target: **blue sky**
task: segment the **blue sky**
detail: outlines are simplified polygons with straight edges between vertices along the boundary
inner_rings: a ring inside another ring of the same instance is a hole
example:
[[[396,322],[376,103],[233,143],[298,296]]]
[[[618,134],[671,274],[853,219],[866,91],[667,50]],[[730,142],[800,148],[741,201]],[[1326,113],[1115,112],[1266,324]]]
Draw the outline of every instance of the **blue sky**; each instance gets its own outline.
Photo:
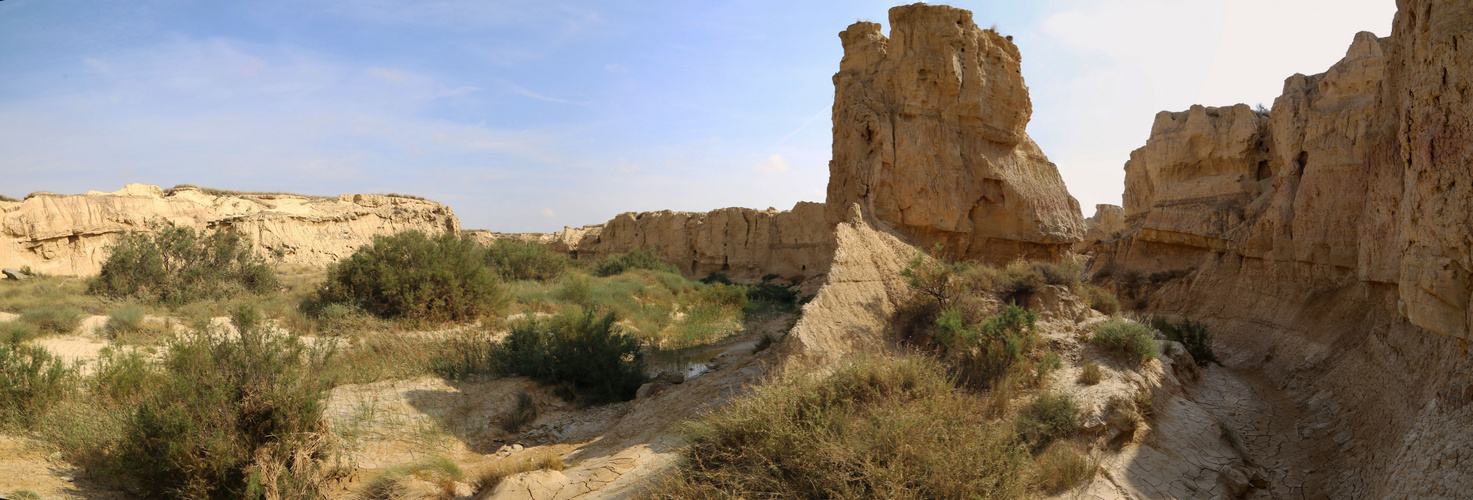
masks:
[[[129,182],[323,194],[386,192],[413,193],[451,205],[466,227],[506,231],[547,231],[604,221],[621,212],[668,209],[701,211],[730,206],[790,208],[797,201],[822,201],[830,152],[831,78],[842,54],[837,33],[858,19],[887,23],[890,1],[739,1],[650,2],[265,0],[254,2],[3,0],[0,4],[0,188],[0,193],[112,191]],[[977,23],[1016,36],[1035,108],[1028,131],[1057,165],[1088,217],[1096,203],[1119,203],[1124,161],[1147,138],[1154,114],[1192,104],[1271,103],[1291,73],[1320,73],[1342,56],[1357,30],[1389,34],[1393,0],[1045,0],[953,2],[974,12]]]

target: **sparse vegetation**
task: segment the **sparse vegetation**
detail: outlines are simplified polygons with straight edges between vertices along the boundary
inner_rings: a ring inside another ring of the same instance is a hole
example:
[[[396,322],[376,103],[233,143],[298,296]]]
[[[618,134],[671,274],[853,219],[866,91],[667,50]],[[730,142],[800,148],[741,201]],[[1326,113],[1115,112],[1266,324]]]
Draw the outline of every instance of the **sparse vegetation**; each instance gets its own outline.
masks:
[[[1035,460],[1037,472],[1035,476],[1038,488],[1047,493],[1057,493],[1088,484],[1099,469],[1099,462],[1077,443],[1069,441],[1056,441],[1045,449]]]
[[[1079,377],[1079,382],[1085,385],[1095,385],[1102,381],[1103,377],[1102,371],[1097,363],[1093,362],[1087,362],[1084,366]]]
[[[943,366],[924,358],[912,357],[893,360],[862,360],[841,368],[825,378],[810,377],[762,387],[686,428],[690,445],[678,475],[657,486],[653,498],[750,498],[768,496],[787,498],[1018,498],[1024,494],[1028,453],[1015,443],[1008,427],[974,411],[978,400],[953,385]]]
[[[411,491],[409,481],[423,481],[439,488],[440,498],[448,500],[456,497],[455,483],[465,478],[463,471],[453,461],[439,455],[426,458],[413,464],[391,467],[376,476],[364,487],[363,498],[371,500],[394,500],[407,498]]]
[[[113,298],[136,298],[176,306],[195,301],[225,297],[242,291],[256,293],[274,290],[278,284],[274,272],[262,257],[254,254],[249,239],[229,231],[217,231],[207,234],[198,234],[190,227],[155,226],[151,232],[126,232],[113,244],[98,276],[89,283],[88,293]]]
[[[674,267],[666,263],[649,251],[641,248],[637,248],[621,254],[611,255],[600,260],[593,266],[594,275],[601,277],[612,276],[639,269],[677,273]]]
[[[36,327],[30,324],[18,321],[9,321],[7,322],[0,322],[0,345],[17,345],[37,336],[37,331]]]
[[[74,332],[81,324],[85,317],[82,311],[72,307],[60,306],[58,307],[44,307],[26,310],[21,313],[20,321],[33,325],[41,334],[69,334]]]
[[[966,292],[966,288],[957,276],[968,267],[961,263],[949,263],[939,258],[930,258],[918,248],[916,254],[900,272],[913,289],[934,299],[939,308],[946,308],[959,295]],[[935,249],[936,254],[941,254],[942,248],[939,243]]]
[[[516,400],[516,406],[503,422],[503,430],[509,433],[514,433],[519,432],[524,427],[534,421],[537,416],[537,411],[535,402],[530,394],[523,391],[517,393]]]
[[[1213,337],[1205,323],[1184,318],[1177,322],[1173,322],[1167,318],[1156,316],[1150,319],[1151,326],[1161,332],[1169,340],[1182,343],[1198,365],[1205,365],[1209,363],[1220,363],[1213,351],[1212,347]]]
[[[362,246],[351,256],[333,265],[317,294],[321,304],[342,304],[357,307],[382,317],[441,322],[471,320],[498,310],[505,303],[506,297],[493,271],[486,266],[482,248],[472,240],[448,232],[432,237],[418,231],[406,231],[390,236],[376,236],[372,244]]]
[[[1159,355],[1158,347],[1149,327],[1131,320],[1117,318],[1101,323],[1095,327],[1091,342],[1135,364],[1142,364]]]
[[[473,486],[479,491],[483,491],[493,488],[507,477],[517,474],[540,470],[563,470],[564,466],[563,460],[555,453],[545,451],[538,453],[528,453],[529,456],[505,457],[476,472]]]
[[[1073,435],[1078,427],[1078,409],[1072,396],[1062,392],[1045,391],[1040,393],[1027,405],[1021,410],[1015,422],[1017,434],[1035,450],[1041,450],[1056,440]]]
[[[1088,305],[1095,310],[1108,315],[1113,315],[1119,312],[1121,307],[1118,298],[1111,292],[1101,287],[1091,284],[1086,283],[1081,286],[1080,293]]]

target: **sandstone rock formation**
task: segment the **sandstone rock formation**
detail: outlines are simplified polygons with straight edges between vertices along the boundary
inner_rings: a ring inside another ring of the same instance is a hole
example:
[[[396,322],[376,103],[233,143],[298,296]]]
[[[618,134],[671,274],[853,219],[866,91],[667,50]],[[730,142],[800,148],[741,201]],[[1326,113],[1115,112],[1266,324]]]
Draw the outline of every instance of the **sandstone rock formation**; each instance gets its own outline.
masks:
[[[1101,241],[1119,238],[1126,227],[1124,209],[1120,206],[1105,204],[1097,204],[1095,216],[1085,219],[1086,232],[1083,240],[1075,246],[1077,250],[1082,251],[1086,249],[1091,245]]]
[[[22,202],[0,202],[0,263],[7,267],[29,266],[34,272],[64,275],[87,275],[96,273],[107,256],[107,249],[119,233],[130,230],[148,230],[153,223],[184,226],[202,230],[232,230],[250,237],[257,251],[269,256],[279,254],[282,263],[323,266],[351,254],[357,247],[371,241],[373,236],[414,229],[430,232],[459,231],[459,221],[448,207],[437,203],[405,197],[359,194],[328,198],[285,194],[209,193],[198,188],[175,188],[166,193],[155,185],[131,184],[116,192],[79,195],[34,194]]]
[[[1145,299],[1151,312],[1180,313],[1211,322],[1226,366],[1263,375],[1265,383],[1286,389],[1302,413],[1286,444],[1320,440],[1306,449],[1314,461],[1268,473],[1295,491],[1335,497],[1457,497],[1473,486],[1465,459],[1473,456],[1473,366],[1468,347],[1473,301],[1473,104],[1466,95],[1473,82],[1473,50],[1466,41],[1473,30],[1473,3],[1448,0],[1400,0],[1391,37],[1357,34],[1345,58],[1320,75],[1289,77],[1270,114],[1259,114],[1243,105],[1158,114],[1150,139],[1126,164],[1125,237],[1094,244],[1094,272],[1115,276],[1168,276]]]
[[[1056,169],[1024,131],[1033,109],[1021,74],[1019,51],[1009,38],[977,26],[968,10],[917,4],[890,9],[891,37],[885,37],[879,24],[859,21],[840,34],[845,53],[839,71],[834,77],[833,148],[827,197],[827,219],[831,225],[846,221],[851,204],[860,203],[865,212],[891,225],[913,243],[927,247],[943,242],[953,257],[977,258],[997,262],[1019,257],[1056,258],[1084,234],[1078,202],[1068,193]]]
[[[554,234],[522,234],[475,233],[483,242],[503,237],[546,244],[553,250],[566,253],[579,260],[594,260],[635,249],[646,249],[678,268],[688,277],[701,278],[712,272],[725,273],[734,278],[753,279],[772,273],[786,279],[803,280],[826,272],[832,251],[830,229],[825,222],[823,204],[799,202],[789,211],[724,208],[705,213],[668,211],[620,214],[604,224],[572,228]]]

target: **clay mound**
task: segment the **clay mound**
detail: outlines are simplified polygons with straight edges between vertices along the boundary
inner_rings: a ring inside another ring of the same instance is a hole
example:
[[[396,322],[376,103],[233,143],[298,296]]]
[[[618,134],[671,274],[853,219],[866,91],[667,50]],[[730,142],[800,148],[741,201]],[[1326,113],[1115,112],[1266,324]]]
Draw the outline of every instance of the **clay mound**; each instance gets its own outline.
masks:
[[[250,237],[257,251],[264,255],[280,255],[282,263],[322,267],[346,256],[375,237],[412,229],[433,233],[460,230],[460,223],[448,206],[411,197],[356,194],[329,198],[277,193],[241,193],[182,186],[165,191],[153,185],[131,184],[116,192],[75,195],[36,193],[19,202],[0,202],[0,261],[6,268],[28,266],[35,272],[63,275],[90,275],[98,272],[116,235],[129,230],[147,231],[154,223],[208,230],[230,229]]]

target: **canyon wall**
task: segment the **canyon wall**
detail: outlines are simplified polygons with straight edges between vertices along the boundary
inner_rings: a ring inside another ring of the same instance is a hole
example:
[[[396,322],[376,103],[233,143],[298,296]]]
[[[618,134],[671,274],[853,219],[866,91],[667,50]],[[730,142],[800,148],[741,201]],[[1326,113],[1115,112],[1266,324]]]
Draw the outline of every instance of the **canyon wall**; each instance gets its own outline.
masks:
[[[845,51],[838,73],[834,75],[833,140],[826,208],[829,225],[846,221],[852,204],[859,203],[866,214],[888,223],[910,242],[928,248],[941,242],[952,257],[1004,262],[1017,257],[1058,259],[1085,231],[1078,203],[1068,193],[1056,168],[1024,131],[1033,109],[1020,69],[1020,53],[1009,37],[977,27],[968,10],[918,4],[890,9],[891,37],[884,36],[878,23],[858,22],[839,34]]]
[[[1468,346],[1473,290],[1473,136],[1473,103],[1466,97],[1473,77],[1473,4],[1447,0],[1399,0],[1391,37],[1357,34],[1344,59],[1322,74],[1291,76],[1266,115],[1242,105],[1223,108],[1199,107],[1157,115],[1149,141],[1127,163],[1122,237],[1094,242],[1092,270],[1098,279],[1122,286],[1145,275],[1156,277],[1141,304],[1150,312],[1182,314],[1210,322],[1225,364],[1287,390],[1295,399],[1293,411],[1303,412],[1297,438],[1327,437],[1334,446],[1319,453],[1335,459],[1304,467],[1304,492],[1330,498],[1459,497],[1473,486],[1473,363]]]
[[[0,202],[0,266],[18,268],[27,266],[36,272],[61,275],[89,275],[97,273],[117,235],[130,230],[147,231],[156,224],[190,227],[199,230],[231,230],[250,237],[257,252],[267,256],[279,256],[282,263],[323,267],[351,254],[359,246],[372,241],[373,236],[414,229],[432,233],[460,230],[459,221],[448,207],[437,203],[405,197],[358,194],[329,198],[282,194],[214,193],[196,188],[172,188],[167,194],[155,185],[131,184],[113,193],[92,192],[82,195],[34,194],[21,202]]]

